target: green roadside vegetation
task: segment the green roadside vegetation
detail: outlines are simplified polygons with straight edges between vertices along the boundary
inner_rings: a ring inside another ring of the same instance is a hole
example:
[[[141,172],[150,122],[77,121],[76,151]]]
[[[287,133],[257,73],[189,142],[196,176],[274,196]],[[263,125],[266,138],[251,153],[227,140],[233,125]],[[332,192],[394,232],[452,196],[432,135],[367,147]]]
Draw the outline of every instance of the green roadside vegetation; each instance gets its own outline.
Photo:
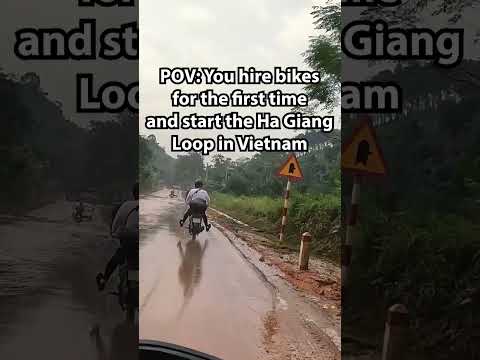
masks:
[[[404,303],[409,310],[417,341],[415,350],[427,359],[443,348],[447,358],[474,358],[480,355],[479,343],[475,335],[480,329],[480,318],[473,315],[473,308],[480,299],[480,228],[479,223],[480,197],[480,124],[478,120],[480,112],[478,89],[471,93],[468,87],[448,90],[463,92],[463,99],[443,99],[440,89],[448,87],[436,73],[436,69],[413,66],[393,73],[388,78],[401,83],[406,94],[421,91],[417,96],[428,96],[434,101],[425,108],[413,108],[405,115],[378,117],[387,124],[376,129],[388,165],[389,175],[384,181],[366,183],[362,186],[359,215],[360,219],[358,233],[353,249],[351,287],[352,293],[364,299],[385,315],[385,308],[395,303]],[[350,300],[345,309],[345,319],[363,313],[365,322],[369,322],[368,309]],[[351,191],[351,178],[343,177],[344,201],[348,204]],[[480,63],[465,62],[465,66],[475,72],[480,71]],[[378,332],[384,325],[378,322]],[[351,328],[358,328],[358,320]]]
[[[138,116],[128,113],[124,113],[107,121],[92,121],[83,128],[66,118],[62,109],[62,104],[49,98],[42,88],[41,80],[36,73],[27,73],[20,76],[0,71],[0,94],[2,98],[0,133],[0,184],[2,188],[0,195],[0,211],[15,211],[22,212],[65,197],[76,200],[81,192],[88,190],[95,191],[102,202],[109,202],[129,195],[131,187],[137,176],[138,154],[132,151],[136,146],[138,127]]]
[[[339,197],[332,195],[317,195],[316,197],[306,194],[293,195],[290,199],[290,204],[286,229],[286,238],[283,244],[278,243],[278,233],[280,228],[283,203],[283,199],[264,196],[255,197],[243,195],[239,196],[217,192],[212,194],[212,207],[222,211],[239,220],[250,225],[263,232],[271,241],[272,246],[294,250],[298,249],[301,234],[307,231],[311,233],[314,240],[312,249],[314,254],[338,263],[340,254],[339,249]]]
[[[307,231],[311,233],[313,238],[313,254],[338,262],[340,254],[340,239],[338,230],[340,222],[340,135],[338,130],[328,134],[313,131],[303,135],[309,138],[311,149],[309,153],[298,157],[304,176],[303,181],[292,184],[285,239],[283,244],[278,243],[278,235],[280,228],[286,181],[276,176],[276,172],[288,155],[267,153],[257,154],[251,158],[234,161],[221,155],[215,155],[206,167],[208,188],[212,191],[212,206],[262,231],[271,238],[273,246],[297,249],[299,245],[299,239],[302,233]]]
[[[479,82],[480,62],[476,60],[464,60],[453,72],[443,72],[436,66],[426,63],[403,63],[388,70],[379,69],[377,75],[368,80],[396,82],[402,88],[404,112],[397,114],[375,114],[376,132],[388,166],[388,176],[382,181],[365,181],[361,188],[358,226],[354,238],[347,297],[342,301],[342,333],[363,338],[369,333],[379,351],[384,328],[386,309],[394,303],[403,303],[410,310],[412,337],[409,358],[480,359],[480,343],[477,335],[480,330],[480,317],[475,316],[480,296],[480,228],[479,224],[480,200],[480,101]],[[321,88],[310,89],[310,95],[322,94],[318,99],[325,104],[336,103],[330,80],[335,79],[340,85],[340,36],[342,27],[340,3],[334,2],[314,9],[313,14],[320,35],[312,38],[305,58],[312,68],[319,69],[329,75]],[[428,22],[428,7],[442,6],[431,1],[414,0],[408,10],[401,7],[392,11],[383,7],[368,9],[361,16],[373,20],[380,19],[401,25]],[[461,23],[463,16],[472,6],[455,0],[450,7],[442,10],[452,23]],[[351,200],[352,178],[346,174],[342,178],[342,207],[345,215]],[[346,141],[358,123],[357,117],[344,114],[342,118],[342,140]],[[341,351],[346,355],[356,355],[364,350],[357,345],[350,347],[347,341]],[[478,36],[469,43],[478,41]]]
[[[147,137],[141,136],[139,138],[139,169],[140,189],[142,193],[146,193],[156,189],[163,184],[172,184],[175,178],[174,169],[174,159],[168,155],[166,153],[164,149],[157,144],[155,136],[151,135]]]
[[[402,89],[404,112],[397,114],[377,114],[375,118],[377,135],[388,165],[388,176],[382,181],[368,181],[362,185],[360,202],[358,231],[353,244],[349,296],[344,299],[342,313],[342,331],[363,336],[369,333],[381,338],[387,306],[397,303],[403,303],[410,312],[412,336],[409,359],[480,359],[480,319],[477,310],[480,299],[480,228],[479,224],[480,202],[480,87],[480,60],[464,60],[453,71],[444,71],[429,63],[404,62],[388,70],[379,71],[371,80],[396,82]],[[388,14],[385,9],[370,9],[366,14],[371,20],[381,18],[401,25],[430,23],[428,7],[438,5],[432,1],[411,1],[408,11],[398,10]],[[455,24],[461,26],[463,15],[470,11],[471,4],[455,1],[441,12]],[[342,137],[346,140],[357,125],[356,118],[345,115],[342,120]],[[342,179],[343,203],[349,204],[353,180],[345,175]],[[465,46],[472,46],[475,39],[467,38]],[[347,345],[341,349],[349,354]]]

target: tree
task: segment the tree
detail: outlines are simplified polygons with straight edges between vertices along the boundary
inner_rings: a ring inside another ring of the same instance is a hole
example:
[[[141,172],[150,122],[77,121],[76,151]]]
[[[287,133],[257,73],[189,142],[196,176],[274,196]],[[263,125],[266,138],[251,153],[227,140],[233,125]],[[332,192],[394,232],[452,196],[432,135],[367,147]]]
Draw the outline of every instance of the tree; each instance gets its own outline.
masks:
[[[143,189],[152,189],[163,183],[174,183],[174,159],[168,155],[162,147],[160,147],[154,135],[150,135],[148,136],[139,136],[139,178]]]
[[[53,196],[58,196],[58,191],[80,186],[83,181],[85,159],[86,131],[65,118],[60,104],[48,98],[41,87],[40,77],[35,73],[30,72],[18,77],[11,74],[0,73],[0,95],[3,101],[0,111],[2,120],[0,127],[0,159],[2,166],[0,181],[4,190],[0,197],[0,202],[4,206],[11,204],[18,206],[29,204],[34,205],[43,198]]]
[[[275,197],[282,196],[286,182],[275,175],[278,168],[289,155],[285,153],[262,152],[264,153],[256,153],[253,157],[240,159],[235,162],[221,155],[215,155],[208,169],[208,185],[210,189],[223,192],[228,192],[238,195],[267,196]],[[295,187],[300,192],[314,194],[330,194],[339,195],[340,185],[340,130],[335,130],[330,133],[326,134],[319,130],[311,130],[297,136],[309,139],[310,151],[305,154],[299,154],[299,158],[304,174],[304,180]]]
[[[334,4],[320,7],[318,6],[313,7],[312,16],[313,14],[315,28],[319,33],[310,39],[309,47],[304,54],[305,62],[314,70],[320,72],[322,80],[317,84],[310,84],[306,86],[306,91],[313,103],[309,106],[311,111],[318,107],[323,106],[330,109],[334,107],[338,102],[341,84],[341,55],[340,37],[342,24],[341,21],[341,5],[336,0]]]
[[[363,17],[371,19],[381,19],[389,23],[389,25],[395,25],[412,26],[425,20],[426,17],[446,15],[449,23],[456,23],[462,19],[467,9],[476,7],[480,2],[479,0],[411,0],[404,2],[399,6],[391,7],[373,6],[368,8],[362,13]]]
[[[185,155],[179,155],[175,162],[175,182],[184,185],[191,185],[195,180],[203,177],[205,173],[204,163],[202,155],[200,153],[192,152]]]
[[[95,187],[102,189],[106,195],[106,199],[115,194],[120,194],[127,193],[134,182],[138,180],[138,161],[139,157],[138,148],[138,115],[130,112],[125,112],[108,121],[91,121],[88,136],[88,158],[87,162],[88,176],[88,183]]]

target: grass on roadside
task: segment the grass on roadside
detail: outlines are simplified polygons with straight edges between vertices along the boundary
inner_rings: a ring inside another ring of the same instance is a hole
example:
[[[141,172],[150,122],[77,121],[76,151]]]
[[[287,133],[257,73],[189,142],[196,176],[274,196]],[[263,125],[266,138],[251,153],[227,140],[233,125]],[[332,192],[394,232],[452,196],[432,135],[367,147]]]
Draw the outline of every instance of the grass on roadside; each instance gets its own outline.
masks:
[[[313,238],[313,251],[314,255],[338,262],[340,255],[340,239],[337,233],[340,211],[340,201],[333,195],[319,195],[313,196],[305,194],[295,194],[291,197],[286,230],[286,239],[284,244],[279,244],[276,240],[280,228],[283,203],[283,198],[273,198],[265,196],[236,196],[219,192],[212,194],[212,206],[221,211],[264,232],[272,240],[272,246],[291,249],[298,249],[301,234],[307,231],[311,233]]]

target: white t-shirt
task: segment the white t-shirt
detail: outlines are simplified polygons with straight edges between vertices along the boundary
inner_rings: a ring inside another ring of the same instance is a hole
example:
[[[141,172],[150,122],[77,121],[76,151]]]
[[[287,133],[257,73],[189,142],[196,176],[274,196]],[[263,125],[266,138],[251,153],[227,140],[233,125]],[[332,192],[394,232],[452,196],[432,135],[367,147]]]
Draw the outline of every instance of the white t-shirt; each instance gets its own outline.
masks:
[[[210,200],[209,196],[207,192],[208,191],[206,191],[202,189],[194,188],[190,190],[186,198],[186,202],[188,205],[192,201],[199,198],[205,201],[208,207]]]
[[[134,200],[132,201],[125,201],[120,207],[116,214],[114,219],[112,223],[112,235],[117,236],[123,233],[138,234],[139,222],[139,200]]]

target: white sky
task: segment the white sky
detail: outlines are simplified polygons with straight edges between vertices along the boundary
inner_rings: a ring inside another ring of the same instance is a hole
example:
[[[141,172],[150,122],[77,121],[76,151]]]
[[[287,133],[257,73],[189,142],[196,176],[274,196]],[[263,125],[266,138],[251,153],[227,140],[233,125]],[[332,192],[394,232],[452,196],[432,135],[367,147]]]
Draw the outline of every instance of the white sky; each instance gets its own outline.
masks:
[[[192,0],[167,1],[149,0],[141,0],[140,5],[140,85],[140,133],[145,134],[154,134],[161,145],[170,153],[170,137],[173,132],[166,130],[147,130],[144,126],[144,118],[149,115],[168,115],[174,111],[179,111],[182,116],[195,112],[204,115],[220,112],[215,108],[173,108],[170,104],[170,94],[177,86],[158,85],[158,67],[173,67],[202,66],[217,67],[223,70],[234,70],[239,66],[249,67],[253,66],[260,70],[273,70],[274,66],[295,66],[307,70],[301,54],[307,49],[309,37],[315,34],[311,14],[312,6],[320,4],[325,1],[297,0],[246,0],[240,1],[206,0],[202,1]],[[250,92],[279,89],[298,93],[302,92],[302,86],[285,85],[263,86],[228,86],[182,85],[177,88],[190,92],[197,92],[211,87],[218,92],[229,92],[238,87]],[[223,113],[235,111],[245,115],[268,111],[280,116],[290,110],[286,108],[269,109],[265,108],[222,108]],[[222,132],[233,136],[234,132],[204,130],[174,130],[182,137],[213,137]],[[255,135],[282,137],[294,136],[298,133],[289,130],[255,131]],[[225,154],[236,158],[246,154]],[[340,113],[339,109],[334,113],[338,117]],[[325,112],[318,115],[330,115]]]

